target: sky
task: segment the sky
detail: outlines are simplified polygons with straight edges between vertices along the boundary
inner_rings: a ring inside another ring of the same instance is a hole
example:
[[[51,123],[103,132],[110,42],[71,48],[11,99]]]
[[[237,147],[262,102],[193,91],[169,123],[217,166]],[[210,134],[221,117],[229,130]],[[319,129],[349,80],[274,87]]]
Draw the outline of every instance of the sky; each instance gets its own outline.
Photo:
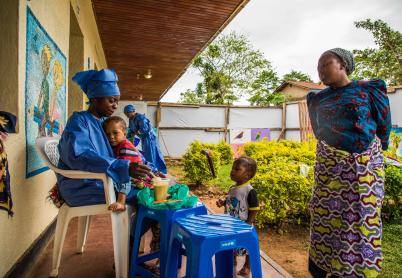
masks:
[[[294,69],[309,74],[315,82],[319,81],[316,69],[316,64],[320,54],[326,50],[336,47],[341,47],[349,50],[366,48],[375,46],[374,41],[370,33],[366,30],[358,29],[354,26],[354,21],[370,18],[374,20],[381,19],[388,23],[392,28],[402,32],[402,0],[271,0],[250,0],[247,4],[222,32],[224,34],[234,31],[246,35],[255,49],[261,50],[276,70],[280,77]],[[201,79],[196,70],[190,67],[171,88],[161,100],[165,102],[178,102],[180,93],[190,89],[194,89],[196,85]],[[243,99],[239,104],[245,104]]]

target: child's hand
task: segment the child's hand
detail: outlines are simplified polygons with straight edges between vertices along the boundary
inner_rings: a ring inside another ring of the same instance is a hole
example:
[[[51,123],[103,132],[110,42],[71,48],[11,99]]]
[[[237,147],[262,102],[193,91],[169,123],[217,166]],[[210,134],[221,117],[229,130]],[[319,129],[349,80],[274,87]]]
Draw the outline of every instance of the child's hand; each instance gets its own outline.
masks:
[[[216,201],[216,204],[219,208],[223,206],[225,202],[223,201],[225,200],[219,199]]]
[[[154,173],[157,177],[164,178],[166,178],[166,175],[158,171]]]
[[[120,202],[116,202],[112,204],[108,207],[108,210],[110,210],[114,212],[118,212],[125,211],[126,209],[126,208],[125,204],[119,203]]]

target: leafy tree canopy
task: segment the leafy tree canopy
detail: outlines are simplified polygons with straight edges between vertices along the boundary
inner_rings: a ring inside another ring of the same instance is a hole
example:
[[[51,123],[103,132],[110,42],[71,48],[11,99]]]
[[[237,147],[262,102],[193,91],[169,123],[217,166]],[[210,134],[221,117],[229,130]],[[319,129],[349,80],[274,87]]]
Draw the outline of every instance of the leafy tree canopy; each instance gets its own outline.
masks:
[[[290,70],[292,71],[288,73],[283,76],[282,80],[285,81],[291,81],[289,80],[296,81],[313,82],[313,81],[309,75],[304,73],[300,71],[294,70]]]
[[[232,33],[218,37],[218,39],[210,44],[204,51],[193,60],[192,67],[198,70],[204,80],[198,84],[194,90],[188,90],[181,94],[180,102],[187,103],[226,104],[232,104],[242,98],[247,98],[272,92],[278,85],[280,81],[270,62],[266,59],[261,51],[254,49],[247,38],[243,35],[232,32]]]
[[[374,41],[378,48],[369,48],[361,50],[353,50],[355,57],[356,67],[355,71],[352,75],[352,79],[365,79],[380,78],[386,81],[390,85],[402,84],[402,35],[400,32],[389,27],[387,23],[381,20],[372,21],[371,19],[364,20],[355,22],[355,27],[369,31],[373,35]]]

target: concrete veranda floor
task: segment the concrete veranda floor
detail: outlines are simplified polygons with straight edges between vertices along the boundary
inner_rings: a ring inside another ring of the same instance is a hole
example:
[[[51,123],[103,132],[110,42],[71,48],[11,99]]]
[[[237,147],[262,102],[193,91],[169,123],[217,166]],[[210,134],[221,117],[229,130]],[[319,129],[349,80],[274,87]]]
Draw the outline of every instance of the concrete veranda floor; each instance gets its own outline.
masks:
[[[80,254],[75,253],[76,247],[77,222],[74,218],[70,223],[63,249],[60,268],[59,269],[59,278],[82,278],[86,277],[97,278],[114,278],[113,263],[113,255],[112,236],[110,219],[109,215],[100,215],[92,217],[88,238],[84,253]],[[51,264],[53,245],[53,240],[46,249],[36,264],[29,278],[37,278],[48,277],[51,270]],[[287,273],[283,273],[279,266],[278,266],[263,254],[261,258],[264,278],[273,277],[289,277]],[[238,268],[242,267],[240,262]],[[181,275],[183,275],[183,269]]]

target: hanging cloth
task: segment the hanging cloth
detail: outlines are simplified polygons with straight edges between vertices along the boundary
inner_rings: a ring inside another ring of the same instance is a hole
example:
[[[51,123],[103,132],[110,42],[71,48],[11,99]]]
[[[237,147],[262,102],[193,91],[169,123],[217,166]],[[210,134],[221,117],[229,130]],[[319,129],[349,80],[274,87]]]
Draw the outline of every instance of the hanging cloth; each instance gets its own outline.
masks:
[[[11,196],[10,183],[10,175],[8,170],[8,166],[7,155],[5,151],[3,143],[0,138],[0,209],[6,210],[7,211],[9,216],[13,216],[13,213],[12,208],[13,204]]]

